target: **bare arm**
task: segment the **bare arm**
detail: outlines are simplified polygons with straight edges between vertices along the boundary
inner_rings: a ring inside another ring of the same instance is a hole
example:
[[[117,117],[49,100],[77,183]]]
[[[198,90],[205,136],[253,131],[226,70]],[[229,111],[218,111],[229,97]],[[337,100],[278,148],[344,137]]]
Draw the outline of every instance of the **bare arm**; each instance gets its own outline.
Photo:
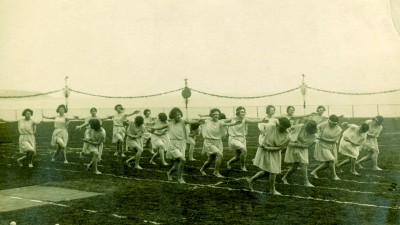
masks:
[[[139,113],[140,111],[139,110],[135,110],[134,112],[129,114],[125,114],[126,117],[128,117]]]

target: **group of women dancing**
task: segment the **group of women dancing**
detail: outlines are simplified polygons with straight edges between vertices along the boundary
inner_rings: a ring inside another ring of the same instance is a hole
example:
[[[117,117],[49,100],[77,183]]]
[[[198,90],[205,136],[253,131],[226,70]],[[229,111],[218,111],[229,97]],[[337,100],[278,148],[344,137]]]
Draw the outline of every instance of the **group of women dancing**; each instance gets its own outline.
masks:
[[[126,157],[125,152],[133,152],[133,156],[126,159],[126,166],[141,169],[140,162],[144,146],[149,145],[149,151],[153,154],[149,164],[155,164],[158,159],[162,165],[168,166],[167,159],[171,159],[172,167],[167,173],[167,179],[172,181],[175,175],[179,183],[184,183],[183,174],[186,158],[185,153],[189,143],[189,160],[195,160],[193,155],[196,137],[201,134],[204,139],[202,153],[207,155],[207,159],[198,171],[206,177],[208,168],[214,163],[213,175],[223,179],[220,170],[223,158],[223,138],[228,135],[229,150],[235,153],[234,157],[227,161],[226,165],[227,169],[231,169],[234,163],[239,163],[241,171],[247,171],[246,167],[247,149],[246,138],[249,123],[256,123],[259,130],[258,145],[252,164],[261,170],[247,181],[251,190],[255,181],[265,176],[269,177],[269,193],[280,195],[275,187],[276,175],[282,172],[282,161],[291,164],[291,168],[286,172],[282,178],[283,183],[289,184],[290,177],[299,167],[305,186],[314,187],[308,179],[307,170],[309,162],[309,149],[313,150],[315,160],[322,163],[310,173],[315,179],[319,178],[319,172],[329,168],[332,180],[339,180],[335,170],[341,170],[346,164],[350,164],[350,174],[359,175],[356,169],[361,168],[364,161],[371,160],[374,170],[382,170],[377,166],[379,150],[377,139],[382,130],[383,116],[377,116],[358,125],[345,122],[341,124],[344,130],[339,125],[339,120],[342,116],[331,115],[327,118],[323,114],[326,108],[320,105],[315,112],[309,115],[299,116],[294,115],[295,110],[294,106],[288,106],[285,115],[278,117],[274,117],[275,107],[271,105],[266,107],[266,116],[262,118],[250,118],[246,116],[246,109],[241,106],[237,107],[235,117],[227,119],[223,113],[217,108],[211,109],[208,115],[201,115],[199,119],[184,120],[182,112],[179,108],[173,108],[168,115],[160,112],[156,118],[152,117],[149,109],[144,110],[144,116],[136,115],[133,120],[127,119],[140,112],[125,113],[122,105],[118,104],[114,108],[117,114],[103,118],[98,117],[96,108],[90,108],[90,116],[84,119],[84,123],[76,127],[77,131],[85,127],[82,151],[79,154],[91,154],[92,158],[86,169],[98,174],[102,174],[96,166],[101,159],[107,132],[102,127],[102,121],[106,119],[113,119],[112,143],[116,145],[114,156]],[[32,120],[33,111],[29,108],[22,111],[23,119],[18,121],[19,139],[19,151],[24,155],[16,160],[19,166],[23,166],[23,160],[27,160],[29,167],[33,167],[33,158],[36,152],[35,132],[38,123]],[[56,148],[51,161],[55,161],[59,154],[63,154],[64,163],[67,163],[68,124],[71,119],[80,119],[76,117],[71,118],[66,116],[68,109],[65,105],[59,105],[56,110],[57,116],[51,117],[41,115],[46,119],[54,120],[54,129],[50,144]],[[360,151],[365,149],[366,155],[358,159]],[[338,152],[343,155],[344,160],[338,163]],[[1,119],[0,122],[9,122]]]

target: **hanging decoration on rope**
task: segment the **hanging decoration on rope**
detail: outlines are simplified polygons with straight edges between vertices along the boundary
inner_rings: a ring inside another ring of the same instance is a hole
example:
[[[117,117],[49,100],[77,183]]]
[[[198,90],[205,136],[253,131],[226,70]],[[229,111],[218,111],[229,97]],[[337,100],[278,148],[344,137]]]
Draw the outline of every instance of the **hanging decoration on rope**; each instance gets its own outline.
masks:
[[[300,87],[301,93],[303,97],[303,107],[305,110],[306,106],[306,99],[305,99],[307,91],[307,85],[306,85],[304,80],[305,76],[306,75],[302,74],[302,83]]]
[[[181,92],[183,98],[185,99],[185,105],[186,113],[186,117],[188,120],[188,101],[191,96],[191,89],[188,87],[187,82],[188,79],[185,78],[184,81],[185,79],[185,88],[183,88],[182,93]]]
[[[269,97],[283,94],[291,92],[296,90],[300,88],[301,87],[297,87],[295,88],[294,88],[281,92],[270,94],[258,96],[245,97],[233,96],[227,96],[215,94],[205,92],[197,90],[192,88],[191,90],[201,94],[207,95],[215,97],[225,98],[234,99],[253,99]]]
[[[137,96],[111,96],[101,95],[93,94],[81,91],[80,91],[73,89],[68,89],[72,92],[74,92],[80,94],[96,97],[109,98],[124,98],[128,99],[135,98],[146,98],[159,96],[171,93],[176,92],[183,90],[183,88],[179,88],[179,89],[174,90],[161,93],[153,94],[149,95]]]
[[[11,98],[21,98],[36,97],[40,96],[47,95],[59,92],[63,90],[64,89],[58,89],[60,90],[49,91],[51,92],[40,93],[27,95],[15,96],[0,96],[0,100],[2,98],[6,99]]]

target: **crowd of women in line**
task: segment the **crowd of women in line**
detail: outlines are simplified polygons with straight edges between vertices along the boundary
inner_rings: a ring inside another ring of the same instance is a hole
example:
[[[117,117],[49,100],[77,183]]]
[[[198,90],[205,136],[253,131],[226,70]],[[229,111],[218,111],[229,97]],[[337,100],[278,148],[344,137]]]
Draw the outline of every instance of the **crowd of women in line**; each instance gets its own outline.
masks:
[[[164,113],[158,114],[157,118],[152,117],[149,108],[143,111],[144,116],[137,115],[132,121],[127,118],[140,112],[125,113],[123,106],[119,104],[114,107],[116,114],[105,118],[98,118],[96,108],[90,109],[91,116],[87,117],[82,125],[76,126],[77,131],[86,127],[81,154],[92,154],[92,159],[87,168],[97,174],[102,174],[97,168],[97,164],[101,159],[107,132],[102,127],[102,121],[106,119],[113,119],[112,141],[116,146],[114,155],[124,157],[126,152],[133,152],[133,155],[125,160],[126,166],[141,169],[140,162],[145,145],[151,142],[149,150],[153,155],[149,163],[155,164],[158,157],[162,165],[168,166],[166,158],[171,160],[173,166],[167,173],[168,180],[172,180],[175,174],[179,183],[184,183],[183,170],[186,160],[185,153],[189,143],[189,160],[194,161],[193,155],[196,136],[201,134],[204,140],[202,151],[208,158],[199,170],[202,175],[207,175],[207,169],[214,163],[213,175],[223,178],[220,172],[223,156],[223,149],[222,138],[228,135],[229,150],[235,152],[235,156],[226,163],[227,169],[231,169],[233,164],[239,163],[241,171],[247,171],[246,166],[247,151],[246,136],[248,132],[248,124],[256,123],[260,131],[256,153],[252,163],[261,170],[247,180],[251,191],[255,181],[265,176],[269,176],[269,193],[274,194],[280,194],[275,188],[276,175],[281,173],[282,156],[284,152],[284,162],[291,164],[291,168],[283,175],[282,180],[285,184],[289,184],[289,178],[299,167],[304,181],[305,186],[313,187],[308,179],[307,170],[309,160],[308,149],[314,149],[314,158],[322,164],[310,173],[314,178],[318,178],[318,171],[329,169],[333,180],[340,180],[335,171],[350,163],[350,172],[355,175],[359,175],[355,168],[361,168],[364,161],[371,160],[374,170],[382,170],[377,166],[379,150],[377,139],[382,130],[383,116],[377,116],[358,125],[343,123],[344,133],[338,123],[342,116],[330,115],[328,119],[323,114],[325,110],[324,106],[319,106],[316,112],[309,115],[299,116],[294,115],[295,110],[294,106],[288,106],[286,116],[274,117],[275,107],[271,105],[266,107],[266,116],[262,118],[250,118],[246,116],[246,110],[243,106],[236,107],[236,116],[227,119],[223,113],[217,108],[211,109],[208,115],[200,115],[199,119],[184,120],[182,112],[179,108],[174,108],[170,111],[168,116]],[[23,166],[23,160],[28,160],[28,167],[33,167],[33,158],[36,152],[36,145],[35,136],[37,123],[30,118],[34,112],[30,109],[25,109],[22,113],[23,119],[18,121],[19,139],[19,149],[23,156],[17,160],[18,165]],[[64,163],[67,163],[68,124],[71,119],[80,119],[66,116],[68,109],[65,105],[61,105],[56,108],[57,116],[51,117],[41,115],[46,119],[54,120],[54,129],[50,144],[56,148],[51,160],[56,161],[57,156],[62,153],[64,157]],[[366,155],[358,160],[359,152],[365,148]],[[338,164],[338,152],[346,158]],[[0,122],[6,122],[0,118]]]

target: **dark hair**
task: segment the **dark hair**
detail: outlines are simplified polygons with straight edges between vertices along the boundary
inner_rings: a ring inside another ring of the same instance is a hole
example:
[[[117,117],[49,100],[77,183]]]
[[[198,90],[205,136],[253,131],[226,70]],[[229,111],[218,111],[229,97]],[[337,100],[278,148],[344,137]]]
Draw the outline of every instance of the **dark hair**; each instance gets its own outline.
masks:
[[[236,108],[236,116],[240,115],[239,114],[239,111],[242,110],[244,110],[246,113],[246,109],[242,106],[240,106]]]
[[[273,105],[268,105],[266,108],[266,113],[268,114],[271,109],[277,110],[276,109]]]
[[[324,109],[325,112],[326,108],[323,106],[321,105],[317,107],[317,111],[320,109]]]
[[[369,125],[367,123],[363,122],[360,126],[361,131],[364,133],[368,131],[369,129]]]
[[[167,119],[167,115],[164,113],[159,113],[158,115],[158,119],[163,122],[165,122]]]
[[[307,120],[305,124],[305,129],[307,133],[311,134],[315,134],[317,131],[317,123],[313,120]]]
[[[332,122],[336,123],[339,122],[339,117],[334,114],[333,114],[329,116],[329,120]]]
[[[200,124],[196,123],[192,124],[190,124],[190,129],[191,131],[196,130],[199,128]]]
[[[175,107],[172,109],[171,110],[169,114],[169,119],[174,119],[177,113],[178,115],[178,113],[181,114],[182,117],[183,115],[183,114],[181,110],[179,108]]]
[[[31,116],[33,115],[33,111],[31,109],[27,108],[28,109],[24,109],[22,113],[22,116],[25,116],[26,112],[30,112]]]
[[[220,115],[221,113],[221,112],[218,108],[215,108],[211,109],[209,114],[211,117],[213,113],[218,112]]]
[[[224,113],[220,113],[219,119],[222,120],[222,119],[226,119],[226,115]]]
[[[145,109],[143,112],[144,115],[148,114],[147,113],[147,112],[151,112],[151,110],[149,109]]]
[[[290,108],[293,108],[291,109],[295,110],[294,106],[287,106],[286,111],[288,113]]]
[[[94,107],[93,106],[90,110],[90,113],[92,111],[96,111],[97,113],[97,109]]]
[[[58,106],[56,110],[57,113],[59,113],[59,109],[62,108],[64,108],[65,113],[69,112],[68,111],[68,109],[66,105],[62,104]]]
[[[95,130],[98,131],[101,129],[101,125],[99,120],[97,119],[90,119],[89,122],[90,127]]]
[[[138,116],[134,118],[136,119],[134,121],[137,126],[141,126],[144,122],[144,118],[142,116]]]
[[[291,124],[289,120],[285,117],[280,117],[282,118],[278,118],[279,124],[279,126],[285,129],[289,128],[290,126],[291,128]]]
[[[374,118],[379,124],[382,124],[384,122],[384,118],[381,116],[379,115]]]
[[[117,110],[118,107],[121,107],[123,110],[123,106],[121,104],[117,104],[114,108],[114,110]]]

